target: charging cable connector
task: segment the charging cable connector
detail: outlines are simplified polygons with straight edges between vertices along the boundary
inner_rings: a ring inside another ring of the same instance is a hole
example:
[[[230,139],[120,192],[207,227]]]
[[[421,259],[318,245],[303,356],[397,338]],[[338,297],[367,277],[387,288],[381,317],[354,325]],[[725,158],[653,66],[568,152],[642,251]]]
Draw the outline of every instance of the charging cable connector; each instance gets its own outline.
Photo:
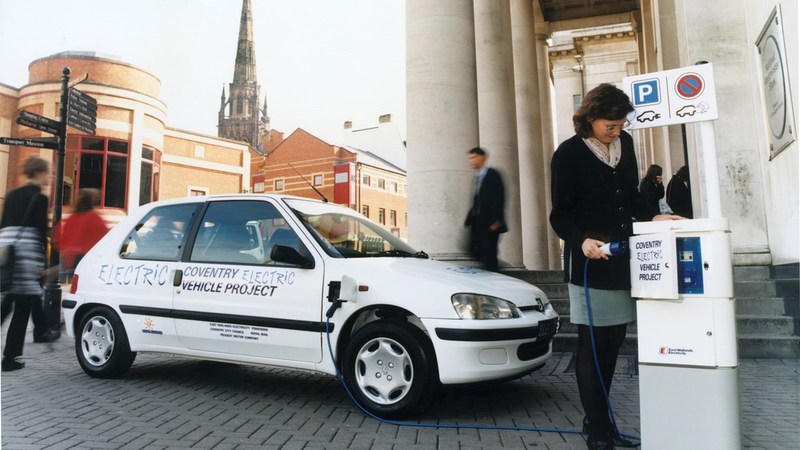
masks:
[[[611,242],[604,245],[600,247],[600,251],[607,256],[618,255],[624,254],[627,250],[627,244],[623,241],[618,242]]]

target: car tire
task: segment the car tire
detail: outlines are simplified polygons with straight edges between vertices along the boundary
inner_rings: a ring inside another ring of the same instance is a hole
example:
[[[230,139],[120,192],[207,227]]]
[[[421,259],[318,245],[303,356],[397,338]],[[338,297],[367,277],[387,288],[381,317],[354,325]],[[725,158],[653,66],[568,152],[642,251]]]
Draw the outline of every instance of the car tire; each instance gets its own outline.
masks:
[[[365,326],[356,332],[347,346],[342,366],[342,373],[347,387],[364,409],[381,418],[392,419],[416,415],[428,408],[435,399],[439,385],[437,365],[432,345],[426,335],[414,325],[388,320],[379,320]]]
[[[90,376],[98,378],[113,378],[121,375],[129,369],[135,360],[136,354],[130,350],[129,342],[123,325],[120,319],[114,311],[106,307],[94,307],[81,317],[75,336],[75,347],[77,358],[83,371]]]

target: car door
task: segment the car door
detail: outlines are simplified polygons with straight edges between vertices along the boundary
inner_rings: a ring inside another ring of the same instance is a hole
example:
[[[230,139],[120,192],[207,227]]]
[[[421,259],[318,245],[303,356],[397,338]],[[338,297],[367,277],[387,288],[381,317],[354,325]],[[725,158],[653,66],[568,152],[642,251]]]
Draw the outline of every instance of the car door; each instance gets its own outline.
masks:
[[[249,200],[221,200],[209,202],[193,234],[194,239],[186,256],[178,268],[182,277],[175,289],[173,304],[177,330],[184,345],[194,351],[230,355],[233,359],[252,360],[256,358],[290,361],[320,362],[323,325],[321,318],[324,267],[320,256],[309,251],[309,246],[269,199]],[[313,269],[276,263],[269,258],[271,248],[275,243],[268,239],[280,236],[281,244],[291,246],[313,263]]]
[[[98,262],[97,280],[104,285],[108,295],[117,303],[130,340],[137,347],[180,347],[180,342],[177,338],[171,311],[174,287],[173,281],[178,262],[185,248],[191,226],[204,202],[187,203],[155,207],[138,220],[126,236],[116,258],[110,257]]]

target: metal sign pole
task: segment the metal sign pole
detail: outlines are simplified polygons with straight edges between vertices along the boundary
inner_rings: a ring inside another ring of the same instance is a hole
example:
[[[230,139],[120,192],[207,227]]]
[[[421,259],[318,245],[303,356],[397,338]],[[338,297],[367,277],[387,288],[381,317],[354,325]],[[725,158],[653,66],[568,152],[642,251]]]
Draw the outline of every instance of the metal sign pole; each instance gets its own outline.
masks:
[[[52,222],[53,228],[60,222],[61,218],[63,198],[63,179],[66,141],[68,94],[68,89],[70,69],[65,66],[62,70],[60,108],[60,127],[58,137],[58,146],[56,154],[56,165],[54,181],[53,207]],[[45,289],[44,301],[45,313],[49,328],[57,330],[60,328],[61,314],[61,288],[58,272],[56,276],[49,281]],[[49,266],[53,271],[59,267],[59,252],[51,246]]]
[[[708,209],[708,217],[714,219],[722,217],[719,176],[718,168],[714,125],[712,121],[704,121],[699,123],[699,127],[703,160],[703,173],[705,181],[706,198]]]

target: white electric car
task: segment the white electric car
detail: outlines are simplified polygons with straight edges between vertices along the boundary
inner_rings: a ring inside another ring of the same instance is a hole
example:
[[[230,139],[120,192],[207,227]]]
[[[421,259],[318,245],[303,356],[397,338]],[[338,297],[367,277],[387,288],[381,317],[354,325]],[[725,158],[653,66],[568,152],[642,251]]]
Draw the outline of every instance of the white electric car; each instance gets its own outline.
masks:
[[[541,367],[552,354],[552,342],[560,319],[541,290],[518,279],[470,267],[432,260],[352,209],[303,198],[272,195],[231,195],[185,198],[151,203],[138,209],[111,230],[81,261],[62,303],[69,335],[75,338],[76,355],[82,369],[92,377],[118,377],[130,368],[137,352],[160,352],[204,359],[275,366],[337,374],[337,367],[352,393],[365,408],[380,417],[397,418],[418,414],[431,404],[440,385],[514,379]]]

